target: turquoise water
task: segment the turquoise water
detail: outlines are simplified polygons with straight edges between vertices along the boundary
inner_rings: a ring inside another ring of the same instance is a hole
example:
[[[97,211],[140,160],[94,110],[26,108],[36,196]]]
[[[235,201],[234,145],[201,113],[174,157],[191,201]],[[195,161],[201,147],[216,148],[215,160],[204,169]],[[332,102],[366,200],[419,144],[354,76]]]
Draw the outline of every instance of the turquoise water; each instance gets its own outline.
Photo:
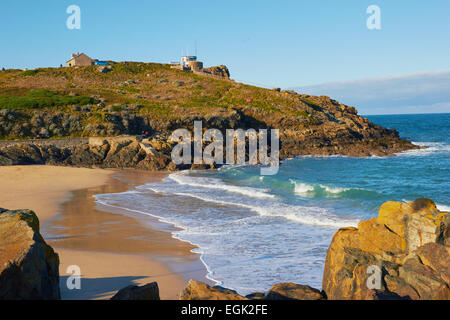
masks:
[[[450,210],[450,114],[408,115],[370,116],[369,120],[385,127],[397,129],[402,137],[429,148],[405,152],[390,158],[302,157],[283,161],[278,175],[261,177],[257,167],[225,167],[213,172],[183,172],[172,174],[162,183],[148,184],[122,194],[97,195],[97,200],[102,203],[119,206],[144,214],[154,215],[181,228],[174,237],[196,244],[202,260],[208,269],[211,280],[245,294],[256,291],[266,291],[276,282],[295,282],[321,288],[324,259],[333,233],[340,227],[357,225],[358,221],[376,216],[380,205],[387,200],[408,201],[423,197],[432,198],[442,210]]]

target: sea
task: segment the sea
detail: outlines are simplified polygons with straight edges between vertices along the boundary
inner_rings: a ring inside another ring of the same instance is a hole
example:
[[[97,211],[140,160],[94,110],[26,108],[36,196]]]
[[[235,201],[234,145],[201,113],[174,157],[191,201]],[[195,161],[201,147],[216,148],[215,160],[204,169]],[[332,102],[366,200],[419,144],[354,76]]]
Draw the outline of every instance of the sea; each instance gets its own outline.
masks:
[[[369,120],[384,127],[397,129],[401,137],[427,148],[403,152],[391,157],[354,158],[342,156],[303,156],[282,161],[278,175],[261,177],[259,168],[252,166],[228,166],[212,171],[184,171],[170,174],[163,182],[146,184],[123,193],[95,195],[99,204],[118,207],[131,211],[144,217],[150,216],[175,226],[173,237],[193,244],[208,272],[207,278],[218,285],[235,290],[244,295],[254,292],[267,292],[274,283],[291,282],[308,285],[320,289],[322,285],[322,277],[327,249],[334,233],[340,227],[357,226],[358,221],[376,217],[380,206],[386,201],[410,201],[420,198],[431,198],[441,210],[450,211],[450,114],[421,114],[417,115],[392,115],[366,116]]]

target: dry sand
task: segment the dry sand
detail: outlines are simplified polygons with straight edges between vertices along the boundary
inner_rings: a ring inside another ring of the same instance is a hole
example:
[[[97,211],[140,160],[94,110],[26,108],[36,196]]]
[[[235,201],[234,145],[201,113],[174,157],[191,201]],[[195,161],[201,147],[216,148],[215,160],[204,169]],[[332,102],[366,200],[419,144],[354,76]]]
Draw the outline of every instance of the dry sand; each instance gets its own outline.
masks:
[[[93,194],[120,192],[126,191],[134,186],[162,179],[164,174],[130,170],[111,170],[42,166],[14,166],[0,168],[0,207],[11,209],[33,209],[41,220],[41,234],[60,256],[60,286],[63,299],[108,299],[118,290],[131,284],[140,285],[154,281],[158,282],[161,299],[176,299],[189,278],[205,281],[206,270],[200,261],[198,255],[192,253],[193,246],[172,238],[168,231],[172,231],[173,227],[164,225],[164,231],[160,231],[162,225],[157,219],[145,218],[145,228],[139,217],[98,205],[94,201]],[[68,274],[66,268],[71,265],[80,266],[82,277],[80,290],[69,290],[66,285]]]
[[[30,165],[32,166],[16,166],[0,167],[0,207],[11,209],[31,209],[35,211],[39,218],[41,223],[46,220],[54,216],[58,213],[58,205],[64,201],[70,196],[69,192],[74,190],[99,186],[104,185],[113,171],[97,169],[79,168]]]
[[[120,289],[130,285],[141,285],[156,281],[160,289],[160,298],[164,300],[169,299],[178,299],[178,294],[187,283],[183,279],[169,270],[164,264],[153,262],[144,256],[129,254],[117,254],[101,252],[61,249],[56,249],[60,257],[61,262],[60,269],[60,285],[62,298],[69,300],[77,300],[81,299],[86,300],[109,299]],[[72,265],[80,266],[81,276],[81,290],[68,290],[67,281],[71,282],[69,278],[70,274],[66,273],[67,268]]]

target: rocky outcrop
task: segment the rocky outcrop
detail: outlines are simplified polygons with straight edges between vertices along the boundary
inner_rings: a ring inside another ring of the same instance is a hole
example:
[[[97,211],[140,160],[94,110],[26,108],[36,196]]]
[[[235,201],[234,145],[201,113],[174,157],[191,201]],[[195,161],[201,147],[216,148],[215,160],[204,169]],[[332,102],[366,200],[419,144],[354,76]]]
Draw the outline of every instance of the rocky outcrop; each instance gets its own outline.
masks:
[[[135,286],[131,285],[124,288],[118,291],[110,300],[160,300],[159,291],[157,282],[153,282],[142,286]]]
[[[143,140],[136,136],[123,136],[92,138],[72,138],[52,140],[0,141],[0,165],[39,164],[67,165],[88,167],[93,166],[112,168],[135,168],[153,170],[171,170],[175,169],[170,156],[173,145],[168,138],[173,129],[182,128],[192,129],[194,120],[202,120],[203,128],[218,128],[224,130],[228,128],[267,128],[274,127],[285,128],[280,131],[280,159],[306,154],[323,155],[338,154],[352,156],[368,156],[372,155],[387,156],[405,150],[419,148],[409,142],[399,138],[397,132],[374,125],[364,118],[357,116],[354,108],[338,104],[333,100],[322,98],[321,105],[329,104],[325,111],[318,111],[319,106],[311,103],[310,114],[307,118],[298,117],[295,121],[291,117],[283,116],[279,118],[262,113],[250,108],[242,110],[234,109],[223,115],[200,119],[193,117],[168,121],[153,121],[141,116],[129,115],[105,115],[105,119],[111,119],[112,131],[102,129],[107,124],[103,124],[95,130],[84,124],[80,115],[69,116],[68,121],[65,116],[57,116],[53,117],[41,115],[37,124],[28,127],[37,129],[41,126],[52,128],[60,128],[58,121],[65,118],[69,123],[63,125],[66,134],[72,134],[81,128],[85,130],[82,134],[90,135],[97,134],[141,133],[142,131],[151,133],[151,139]],[[307,99],[300,95],[292,94],[297,99]],[[10,129],[14,122],[6,126]],[[19,128],[18,132],[27,133]],[[48,121],[56,122],[49,125]]]
[[[35,213],[29,210],[21,210],[9,211],[5,209],[0,209],[0,300],[18,300],[41,299],[50,300],[60,299],[59,280],[59,257],[50,246],[46,244],[39,232],[39,222]]]
[[[217,286],[212,287],[204,283],[194,280],[190,280],[187,286],[180,294],[180,300],[248,300],[248,299],[238,294],[234,291]]]
[[[78,144],[66,144],[68,146],[52,144],[42,144],[38,141],[33,142],[9,144],[0,148],[0,165],[6,166],[11,165],[44,164],[83,167],[120,168],[134,168],[154,171],[165,170],[174,170],[175,166],[171,161],[170,153],[171,145],[156,139],[152,140],[144,139],[134,136],[120,136],[112,138],[91,138],[88,142],[82,141]]]
[[[128,112],[138,106],[114,106],[114,108],[123,111],[109,112],[109,107],[105,107],[105,112],[102,123],[94,123],[89,119],[92,115],[92,107],[86,106],[82,108],[78,107],[75,112],[45,112],[36,110],[30,115],[26,111],[5,109],[0,110],[0,136],[14,136],[20,138],[41,137],[45,138],[49,137],[60,136],[80,135],[84,136],[103,135],[139,134],[143,131],[149,131],[151,126],[151,119]]]
[[[450,252],[449,239],[450,217],[448,213],[439,211],[431,200],[425,199],[419,199],[410,203],[387,202],[381,206],[378,217],[367,221],[361,221],[357,228],[342,228],[336,232],[327,253],[323,281],[323,289],[329,299],[450,299]]]
[[[235,291],[218,286],[212,287],[204,283],[193,280],[190,280],[186,288],[180,293],[180,300],[321,300],[326,299],[323,293],[316,289],[303,285],[291,283],[282,283],[274,285],[267,294],[261,293],[254,293],[244,297],[240,295]]]
[[[311,155],[386,156],[418,147],[407,141],[399,138],[398,132],[378,126],[359,116],[354,108],[343,105],[327,97],[314,97],[299,95],[294,92],[287,95],[306,111],[298,113],[283,106],[273,107],[280,112],[270,114],[266,111],[248,106],[240,108],[231,108],[222,113],[212,111],[210,116],[186,116],[180,119],[164,120],[154,120],[147,116],[135,112],[138,106],[116,106],[124,111],[92,113],[87,106],[85,111],[71,113],[34,111],[32,116],[25,111],[4,109],[0,111],[0,136],[25,138],[36,137],[46,138],[57,136],[103,136],[136,135],[147,132],[155,136],[160,135],[167,143],[167,138],[175,129],[182,128],[192,129],[195,120],[201,120],[204,128],[216,128],[224,132],[228,129],[253,129],[280,128],[280,158],[282,159],[299,155]],[[0,162],[7,163],[0,153]],[[286,92],[276,93],[285,97]],[[99,122],[93,122],[93,116]]]
[[[278,95],[285,96],[304,105],[304,113],[295,119],[285,116],[279,118],[273,117],[270,124],[272,127],[272,122],[277,123],[277,127],[286,129],[280,131],[280,139],[282,146],[280,153],[281,158],[291,157],[299,155],[345,155],[354,157],[369,156],[388,156],[406,150],[420,148],[401,138],[396,130],[387,129],[371,122],[366,118],[359,116],[355,108],[341,103],[326,96],[317,97],[299,94],[293,91],[283,91]]]
[[[304,285],[297,284],[291,283],[281,283],[273,286],[266,295],[266,296],[261,299],[266,300],[322,300],[326,299],[322,292],[314,288]]]
[[[205,73],[210,74],[214,76],[220,77],[228,79],[230,78],[230,73],[228,68],[224,65],[220,65],[218,66],[211,67],[207,68],[204,68],[202,71]]]

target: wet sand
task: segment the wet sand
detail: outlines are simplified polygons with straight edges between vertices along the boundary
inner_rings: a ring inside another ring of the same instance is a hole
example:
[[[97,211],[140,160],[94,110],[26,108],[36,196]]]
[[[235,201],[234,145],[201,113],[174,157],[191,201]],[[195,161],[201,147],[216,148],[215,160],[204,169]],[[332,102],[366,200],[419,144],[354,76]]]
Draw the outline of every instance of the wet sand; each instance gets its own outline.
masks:
[[[191,252],[195,247],[188,243],[172,238],[170,232],[176,230],[173,226],[160,222],[155,218],[137,215],[126,211],[97,204],[93,195],[103,193],[124,192],[138,185],[161,180],[166,174],[132,170],[111,170],[67,168],[42,166],[30,166],[26,167],[12,167],[14,174],[18,175],[23,183],[16,183],[14,175],[7,177],[0,167],[0,177],[10,178],[11,190],[0,195],[0,206],[11,208],[29,208],[36,211],[41,221],[41,232],[46,240],[60,256],[60,282],[62,299],[107,299],[120,289],[129,285],[141,285],[154,281],[158,282],[161,299],[178,299],[178,295],[190,278],[205,281],[206,271],[197,254]],[[69,275],[67,267],[75,264],[80,268],[82,276],[81,290],[69,290],[66,284]],[[57,181],[72,181],[72,177],[67,176],[69,171],[78,176],[78,180],[88,179],[91,183],[83,187],[79,184],[63,188],[59,192]],[[26,181],[35,179],[37,174],[40,190],[36,195],[36,188],[28,188]],[[51,172],[55,168],[54,175],[65,175],[64,179],[55,179]],[[40,215],[38,208],[45,211],[45,215]],[[7,193],[14,193],[15,197],[9,198]],[[19,201],[25,198],[29,201]]]

